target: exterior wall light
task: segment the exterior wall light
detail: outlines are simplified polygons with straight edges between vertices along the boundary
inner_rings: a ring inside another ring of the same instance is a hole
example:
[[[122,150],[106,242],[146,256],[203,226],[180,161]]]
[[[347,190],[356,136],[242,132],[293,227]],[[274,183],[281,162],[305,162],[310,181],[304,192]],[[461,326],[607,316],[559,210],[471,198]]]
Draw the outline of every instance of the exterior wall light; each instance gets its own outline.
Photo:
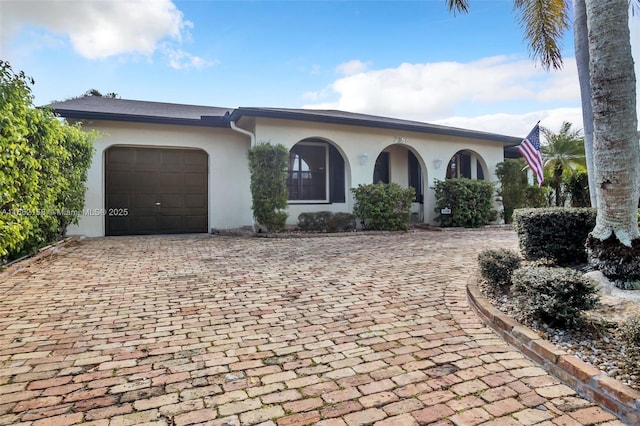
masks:
[[[367,153],[363,153],[359,155],[359,164],[362,166],[366,165],[369,157]]]
[[[435,169],[439,169],[442,165],[442,159],[438,158],[434,160],[434,165]]]

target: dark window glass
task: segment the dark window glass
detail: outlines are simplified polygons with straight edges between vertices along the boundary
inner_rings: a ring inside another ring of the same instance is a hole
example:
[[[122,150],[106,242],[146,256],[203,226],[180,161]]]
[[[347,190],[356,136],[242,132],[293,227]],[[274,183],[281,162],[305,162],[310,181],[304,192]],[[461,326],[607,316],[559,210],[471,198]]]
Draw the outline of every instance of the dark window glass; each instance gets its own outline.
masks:
[[[327,196],[327,169],[326,158],[327,146],[299,144],[290,149],[288,181],[289,200],[326,200]]]
[[[460,153],[459,155],[460,159],[460,177],[470,179],[471,177],[471,156],[468,154],[464,153]]]
[[[483,180],[485,179],[483,170],[480,162],[478,161],[476,161],[477,167],[477,179],[479,180]]]
[[[381,152],[377,158],[374,169],[373,180],[374,184],[382,182],[386,184],[390,183],[389,160],[389,152]]]
[[[335,203],[343,203],[346,201],[345,192],[345,164],[342,156],[335,147],[329,144],[329,170],[330,174],[329,178],[330,190],[330,202]]]
[[[409,186],[415,189],[416,196],[414,202],[423,203],[423,196],[422,175],[421,168],[418,160],[416,156],[410,151],[408,151],[408,162],[409,182]]]

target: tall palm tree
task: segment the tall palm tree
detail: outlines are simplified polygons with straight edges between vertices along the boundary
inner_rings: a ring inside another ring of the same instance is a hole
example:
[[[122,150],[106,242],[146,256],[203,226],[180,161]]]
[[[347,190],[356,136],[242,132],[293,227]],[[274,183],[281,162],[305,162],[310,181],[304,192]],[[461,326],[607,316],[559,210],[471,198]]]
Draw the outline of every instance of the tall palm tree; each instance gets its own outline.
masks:
[[[573,0],[574,18],[574,49],[581,96],[581,107],[583,119],[584,144],[588,176],[589,195],[591,206],[597,207],[596,187],[594,178],[593,147],[593,114],[590,96],[589,67],[588,30],[587,26],[586,7],[585,0]]]
[[[596,194],[597,212],[596,226],[590,236],[588,243],[591,263],[602,270],[607,276],[622,280],[640,280],[640,235],[638,231],[637,205],[639,196],[640,150],[638,143],[637,129],[635,76],[631,51],[629,27],[629,0],[584,0],[588,32],[589,82],[590,103],[593,111],[594,138],[593,142],[594,176]],[[524,28],[531,52],[547,68],[558,68],[563,64],[558,43],[568,26],[568,11],[564,0],[514,0],[515,9],[520,12],[520,20]],[[468,12],[469,0],[447,0],[448,8],[455,12]]]
[[[587,242],[591,263],[609,276],[622,282],[628,280],[640,280],[640,237],[637,214],[640,178],[640,149],[637,132],[638,121],[636,113],[636,89],[634,68],[630,42],[628,0],[610,0],[606,2],[595,0],[586,0],[589,41],[591,99],[594,122],[594,175],[598,208],[595,227]]]
[[[563,205],[561,193],[562,184],[564,175],[573,173],[573,171],[586,168],[584,143],[579,130],[573,130],[571,122],[563,122],[559,132],[555,133],[549,129],[542,127],[540,128],[548,143],[541,147],[544,168],[551,171],[555,195],[556,206]]]

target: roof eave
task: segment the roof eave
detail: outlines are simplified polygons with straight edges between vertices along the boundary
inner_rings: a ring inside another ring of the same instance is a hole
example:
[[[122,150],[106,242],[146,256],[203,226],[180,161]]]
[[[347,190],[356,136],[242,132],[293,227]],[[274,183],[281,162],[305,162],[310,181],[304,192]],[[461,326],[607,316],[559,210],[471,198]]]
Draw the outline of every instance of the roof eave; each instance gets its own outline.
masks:
[[[143,123],[166,124],[195,126],[210,127],[228,127],[228,120],[223,116],[202,116],[198,119],[171,117],[164,117],[140,115],[123,114],[113,113],[95,112],[61,109],[54,109],[55,113],[65,118],[81,120],[93,120],[116,121],[138,123]]]
[[[383,122],[374,120],[358,118],[338,117],[308,113],[298,113],[294,111],[278,111],[240,107],[233,111],[229,117],[229,120],[234,121],[239,119],[243,116],[247,116],[317,122],[321,123],[351,125],[397,130],[415,131],[425,133],[453,136],[496,141],[508,146],[513,146],[518,144],[522,141],[517,138],[498,134],[478,132],[470,130],[433,126],[426,124],[416,124],[406,123],[406,124]]]

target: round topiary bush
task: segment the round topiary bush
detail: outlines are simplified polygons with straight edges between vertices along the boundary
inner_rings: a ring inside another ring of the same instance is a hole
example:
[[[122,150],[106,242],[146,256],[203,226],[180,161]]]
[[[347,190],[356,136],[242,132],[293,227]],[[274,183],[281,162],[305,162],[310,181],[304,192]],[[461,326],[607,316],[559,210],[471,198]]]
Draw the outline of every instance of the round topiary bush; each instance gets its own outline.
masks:
[[[530,319],[540,320],[549,324],[558,326],[573,325],[580,319],[584,311],[594,308],[599,304],[598,292],[594,281],[578,271],[567,268],[533,267],[525,267],[517,270],[513,273],[511,291],[515,302],[521,314]]]
[[[519,268],[522,260],[519,254],[515,251],[504,249],[491,249],[482,251],[478,256],[479,267],[481,276],[485,280],[492,291],[503,293],[508,289],[511,284],[512,273]]]

